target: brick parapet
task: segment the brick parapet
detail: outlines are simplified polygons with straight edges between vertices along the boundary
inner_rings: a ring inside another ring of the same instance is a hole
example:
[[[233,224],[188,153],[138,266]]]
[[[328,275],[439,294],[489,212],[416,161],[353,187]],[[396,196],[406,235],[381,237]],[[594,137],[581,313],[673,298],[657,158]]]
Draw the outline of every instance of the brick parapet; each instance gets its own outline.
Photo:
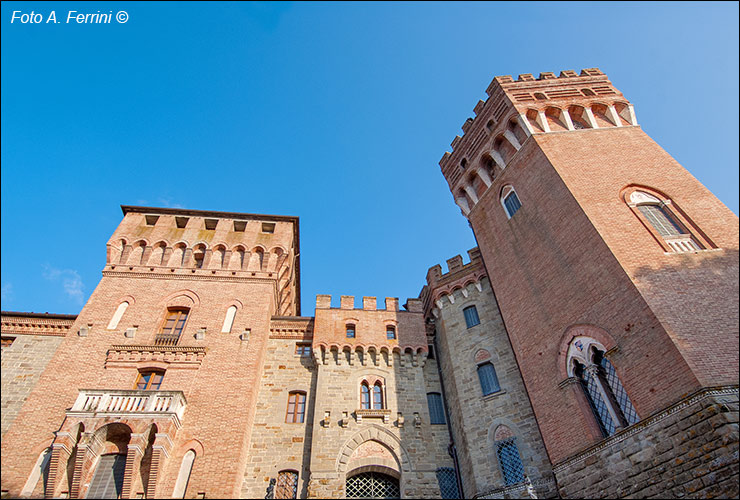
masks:
[[[434,303],[445,295],[451,294],[454,290],[463,289],[469,284],[478,282],[486,276],[485,267],[479,249],[476,247],[468,251],[469,262],[464,264],[461,256],[459,255],[447,260],[448,272],[442,274],[442,268],[439,264],[429,268],[426,279],[427,283],[422,289],[419,297],[422,303],[425,316],[429,316],[433,308],[438,306]]]
[[[0,328],[3,334],[43,335],[54,336],[65,336],[69,331],[77,316],[75,315],[40,313],[32,313],[8,311],[3,311],[0,315]]]
[[[331,297],[326,295],[318,295],[313,337],[314,345],[327,349],[360,349],[365,350],[373,348],[377,350],[383,348],[393,352],[406,352],[419,353],[428,351],[425,330],[420,302],[414,298],[407,301],[408,311],[397,310],[398,298],[386,298],[386,309],[378,309],[373,306],[375,297],[365,297],[364,305],[370,307],[361,309],[351,307],[354,303],[354,296],[342,296],[342,305],[338,308],[330,308]],[[348,339],[346,329],[348,324],[353,324],[355,328],[355,336]],[[387,327],[395,328],[395,338],[389,339],[387,335]]]

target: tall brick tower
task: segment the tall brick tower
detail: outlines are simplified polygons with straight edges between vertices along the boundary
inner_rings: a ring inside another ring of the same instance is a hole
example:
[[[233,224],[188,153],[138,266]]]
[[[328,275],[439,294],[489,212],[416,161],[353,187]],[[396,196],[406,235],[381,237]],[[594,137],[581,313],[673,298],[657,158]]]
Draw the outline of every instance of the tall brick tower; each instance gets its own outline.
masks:
[[[738,218],[645,133],[638,124],[634,108],[598,68],[581,71],[526,75],[496,77],[487,90],[489,98],[475,106],[475,118],[468,120],[439,164],[460,209],[473,227],[563,497],[671,495],[737,496],[737,423],[738,365]]]
[[[124,219],[109,241],[102,279],[62,340],[2,441],[3,493],[12,496],[91,498],[146,498],[210,496],[216,498],[240,497],[260,381],[273,316],[299,315],[298,248],[298,218],[290,217],[123,206]]]

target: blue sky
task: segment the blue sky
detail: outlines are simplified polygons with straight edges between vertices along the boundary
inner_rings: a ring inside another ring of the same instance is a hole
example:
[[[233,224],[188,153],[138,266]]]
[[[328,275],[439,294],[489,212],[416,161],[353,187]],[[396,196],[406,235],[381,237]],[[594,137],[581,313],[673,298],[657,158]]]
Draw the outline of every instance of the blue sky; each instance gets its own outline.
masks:
[[[252,3],[2,2],[1,229],[2,309],[76,314],[99,281],[105,258],[105,243],[121,219],[120,204],[180,207],[211,210],[300,216],[303,315],[312,315],[316,293],[361,295],[417,297],[429,267],[474,246],[474,237],[447,189],[438,162],[494,76],[599,67],[633,104],[642,128],[737,214],[738,210],[738,3]],[[127,11],[126,24],[65,24],[70,9],[85,13]],[[58,24],[11,24],[12,11],[56,13]]]

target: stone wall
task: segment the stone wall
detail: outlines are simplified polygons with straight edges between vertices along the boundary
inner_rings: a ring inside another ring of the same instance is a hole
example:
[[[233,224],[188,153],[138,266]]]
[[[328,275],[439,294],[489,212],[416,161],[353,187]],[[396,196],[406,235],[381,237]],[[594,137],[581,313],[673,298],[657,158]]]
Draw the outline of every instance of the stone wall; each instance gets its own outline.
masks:
[[[701,390],[666,409],[636,424],[592,447],[554,466],[561,495],[566,498],[737,498],[739,493],[738,482],[738,387]]]
[[[506,485],[496,453],[495,433],[499,426],[506,426],[513,432],[525,471],[541,498],[557,496],[557,492],[549,461],[504,327],[490,286],[476,249],[470,251],[471,263],[462,266],[459,256],[448,261],[450,272],[443,275],[432,270],[428,275],[429,286],[422,292],[429,320],[434,320],[439,359],[441,364],[446,398],[450,409],[454,438],[458,453],[465,497],[504,496],[515,498],[526,494],[526,487]],[[484,396],[477,373],[479,363],[493,363],[501,390]],[[469,306],[475,306],[481,323],[468,328],[462,310]]]
[[[298,481],[297,494],[298,498],[306,498],[308,483],[314,407],[314,399],[316,395],[316,369],[310,353],[305,355],[296,354],[296,345],[311,345],[300,341],[285,339],[271,339],[268,344],[258,397],[249,453],[241,494],[241,498],[264,498],[270,479],[277,479],[279,472],[285,470],[292,470],[298,472]],[[286,415],[289,391],[303,391],[307,394],[304,423],[286,423]]]
[[[11,344],[2,348],[1,416],[1,428],[3,437],[15,419],[27,397],[36,385],[40,376],[74,320],[76,316],[2,312],[2,340],[12,340]]]
[[[439,392],[441,388],[436,366],[427,363],[426,356],[383,349],[361,351],[341,350],[321,350],[315,347],[314,356],[318,364],[318,372],[311,455],[311,475],[308,493],[309,498],[340,498],[344,496],[346,479],[353,471],[374,469],[399,479],[401,496],[412,498],[428,498],[441,496],[436,474],[438,467],[454,467],[448,452],[449,432],[445,424],[431,424],[426,392]],[[364,379],[372,386],[379,380],[383,385],[384,406],[382,410],[362,411],[360,401],[360,385]],[[397,312],[399,341],[403,342],[404,331],[424,331],[422,314],[418,312]],[[320,325],[332,324],[321,316],[339,314],[339,310],[316,308],[316,337],[344,333],[344,323],[337,323],[337,332],[319,331]],[[355,309],[350,312],[361,325],[379,329],[379,334],[385,335],[384,322],[373,323],[371,319],[378,313]],[[362,334],[358,328],[358,341]]]

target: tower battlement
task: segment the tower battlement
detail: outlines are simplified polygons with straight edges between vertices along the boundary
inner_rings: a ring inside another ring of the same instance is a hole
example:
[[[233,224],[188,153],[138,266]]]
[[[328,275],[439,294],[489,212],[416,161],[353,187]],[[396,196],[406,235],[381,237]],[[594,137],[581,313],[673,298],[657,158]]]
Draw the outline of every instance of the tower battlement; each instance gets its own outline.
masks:
[[[567,132],[581,133],[591,130],[638,126],[633,107],[598,68],[588,68],[578,74],[572,70],[561,71],[558,77],[552,72],[542,72],[537,79],[531,74],[521,74],[516,81],[509,75],[495,77],[487,89],[488,99],[479,101],[474,110],[475,116],[466,120],[462,127],[463,135],[455,137],[451,144],[452,151],[444,154],[439,164],[458,205],[466,218],[486,190],[514,158],[533,135]]]
[[[479,248],[468,249],[469,263],[464,263],[460,254],[446,260],[448,272],[442,273],[442,266],[438,264],[429,268],[426,278],[427,283],[420,292],[420,297],[426,316],[435,307],[435,303],[444,295],[451,295],[455,290],[462,289],[471,284],[479,283],[481,279],[487,276]]]

